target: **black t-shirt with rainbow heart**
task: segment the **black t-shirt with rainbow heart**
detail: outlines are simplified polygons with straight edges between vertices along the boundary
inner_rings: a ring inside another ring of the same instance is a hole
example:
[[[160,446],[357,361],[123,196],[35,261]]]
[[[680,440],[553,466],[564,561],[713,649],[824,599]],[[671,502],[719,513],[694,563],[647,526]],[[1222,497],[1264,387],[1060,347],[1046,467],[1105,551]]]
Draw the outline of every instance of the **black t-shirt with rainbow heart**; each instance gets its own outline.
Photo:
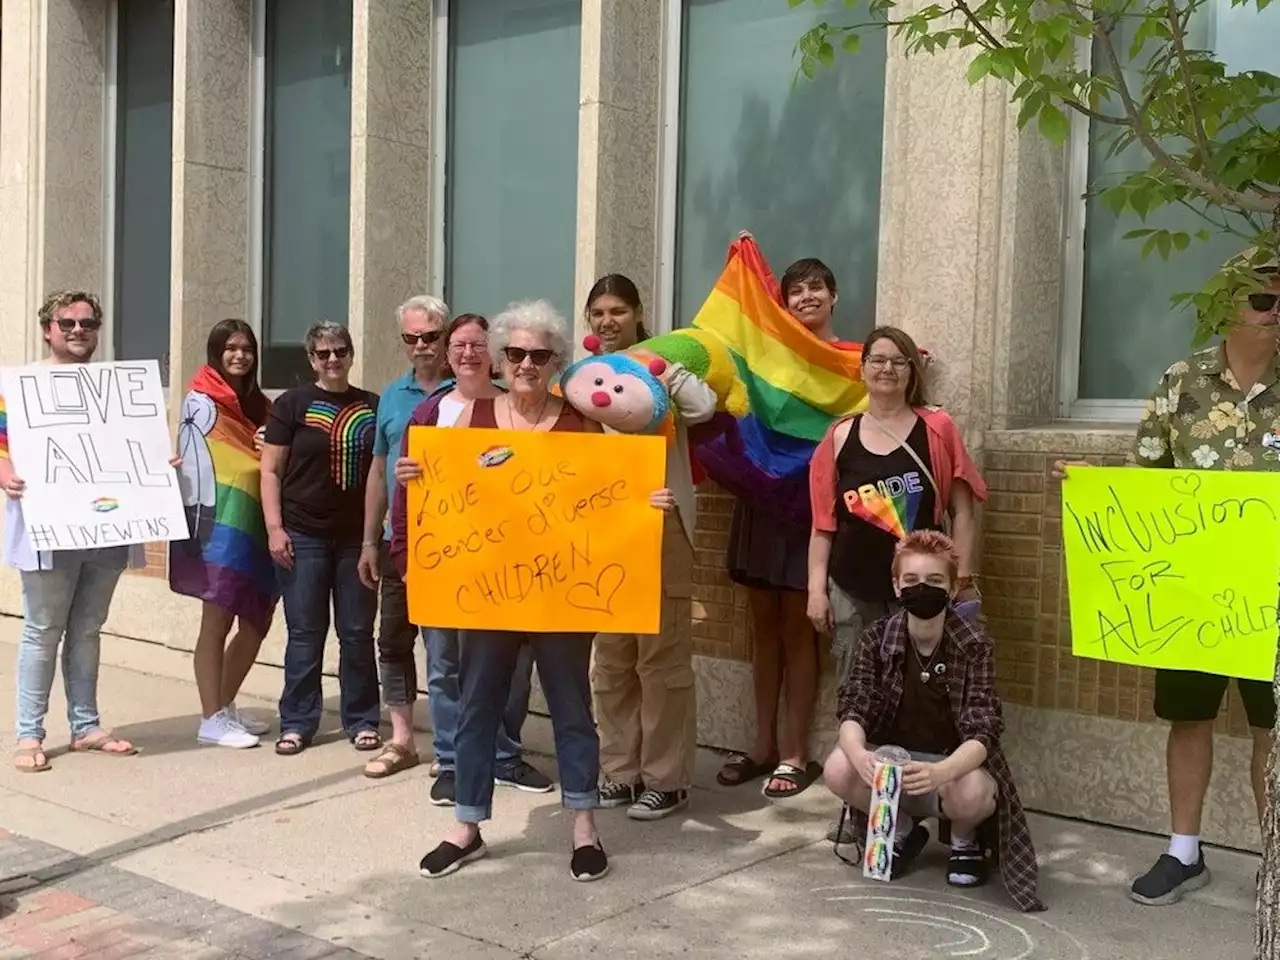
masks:
[[[288,448],[288,460],[282,480],[282,520],[287,530],[341,542],[359,542],[362,537],[364,498],[373,449],[378,395],[352,387],[338,394],[310,383],[287,391],[273,403],[266,427],[266,443]]]

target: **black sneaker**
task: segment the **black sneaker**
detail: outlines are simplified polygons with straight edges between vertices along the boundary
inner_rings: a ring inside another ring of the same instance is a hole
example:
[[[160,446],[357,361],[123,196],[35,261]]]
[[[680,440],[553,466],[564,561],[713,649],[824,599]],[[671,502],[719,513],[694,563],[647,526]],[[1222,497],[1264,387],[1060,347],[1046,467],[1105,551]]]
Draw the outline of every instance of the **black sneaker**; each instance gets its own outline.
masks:
[[[574,881],[587,882],[598,880],[607,874],[609,867],[608,859],[598,839],[594,845],[584,846],[574,849],[571,860],[570,871]]]
[[[495,785],[512,787],[526,792],[539,793],[550,792],[553,788],[552,780],[527,762],[520,760],[512,767],[506,770],[499,771],[495,776]]]
[[[627,811],[628,817],[638,820],[658,820],[670,815],[688,806],[688,790],[664,791],[647,788]]]
[[[455,806],[456,771],[450,770],[441,770],[433,783],[430,792],[430,802],[437,806]]]
[[[599,789],[599,807],[607,809],[628,806],[635,803],[639,798],[641,791],[639,786],[611,780],[607,780]]]
[[[900,879],[908,870],[911,864],[927,846],[930,836],[928,829],[922,823],[916,823],[908,834],[900,840],[895,838],[893,857],[890,876],[892,880]]]
[[[1170,905],[1179,901],[1185,894],[1202,888],[1210,882],[1211,877],[1202,852],[1194,866],[1187,866],[1170,854],[1162,854],[1149,871],[1134,881],[1130,894],[1132,900],[1145,905]]]
[[[443,877],[455,872],[467,863],[487,856],[487,849],[478,831],[472,842],[463,849],[449,842],[443,842],[420,860],[420,874],[424,877],[433,879]]]

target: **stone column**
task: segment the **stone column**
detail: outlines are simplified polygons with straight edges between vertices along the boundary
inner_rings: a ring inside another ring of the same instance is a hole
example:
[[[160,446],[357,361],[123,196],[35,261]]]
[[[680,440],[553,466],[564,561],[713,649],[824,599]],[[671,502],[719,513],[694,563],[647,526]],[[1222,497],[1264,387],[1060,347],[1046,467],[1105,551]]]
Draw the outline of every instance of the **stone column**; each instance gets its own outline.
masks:
[[[443,138],[446,132],[433,130],[433,4],[424,0],[369,0],[355,4],[353,41],[350,278],[350,326],[357,349],[352,381],[378,392],[406,366],[393,311],[410,296],[427,292],[434,218],[444,215],[432,203],[432,154],[435,137]]]
[[[658,180],[662,126],[661,94],[664,22],[663,4],[649,0],[583,0],[578,179],[577,247],[574,308],[577,339],[586,331],[583,316],[586,295],[595,279],[606,273],[621,272],[635,281],[646,304],[655,310],[658,236]]]
[[[892,39],[886,74],[886,102],[877,323],[902,327],[935,356],[929,399],[944,404],[964,428],[976,454],[986,428],[1051,416],[1059,309],[1060,231],[1064,181],[1061,151],[1048,146],[1034,131],[1017,132],[1006,85],[989,80],[972,87],[964,77],[971,50],[906,58],[901,40]]]
[[[174,54],[172,221],[171,409],[177,412],[186,385],[204,358],[209,327],[225,317],[248,318],[248,286],[252,37],[252,0],[176,0]]]
[[[0,51],[0,251],[0,364],[16,364],[39,358],[43,349],[35,312],[48,291],[71,287],[99,291],[103,288],[104,117],[106,5],[99,0],[3,0],[3,45]]]

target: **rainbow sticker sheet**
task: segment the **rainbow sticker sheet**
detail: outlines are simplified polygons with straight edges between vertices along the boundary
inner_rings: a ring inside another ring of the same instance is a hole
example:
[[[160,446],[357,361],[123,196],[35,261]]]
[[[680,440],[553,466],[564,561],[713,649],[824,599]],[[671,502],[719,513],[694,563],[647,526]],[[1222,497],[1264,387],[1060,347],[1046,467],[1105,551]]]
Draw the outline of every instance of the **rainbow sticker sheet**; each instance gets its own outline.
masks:
[[[901,768],[898,764],[881,761],[876,766],[868,822],[867,841],[864,853],[864,878],[885,881],[890,880],[893,855],[893,841],[901,790]]]

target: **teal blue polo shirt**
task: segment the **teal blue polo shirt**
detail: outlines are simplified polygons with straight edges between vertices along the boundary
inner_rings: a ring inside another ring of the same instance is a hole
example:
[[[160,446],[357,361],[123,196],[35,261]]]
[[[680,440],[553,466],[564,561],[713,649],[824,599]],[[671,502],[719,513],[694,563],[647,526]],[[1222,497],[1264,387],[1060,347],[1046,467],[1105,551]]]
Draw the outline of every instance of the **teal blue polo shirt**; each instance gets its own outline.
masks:
[[[415,409],[430,395],[416,380],[413,369],[391,383],[382,394],[378,406],[373,456],[387,458],[386,475],[388,516],[384,526],[384,539],[390,540],[390,509],[394,501],[395,489],[394,462],[399,456],[404,432]]]

